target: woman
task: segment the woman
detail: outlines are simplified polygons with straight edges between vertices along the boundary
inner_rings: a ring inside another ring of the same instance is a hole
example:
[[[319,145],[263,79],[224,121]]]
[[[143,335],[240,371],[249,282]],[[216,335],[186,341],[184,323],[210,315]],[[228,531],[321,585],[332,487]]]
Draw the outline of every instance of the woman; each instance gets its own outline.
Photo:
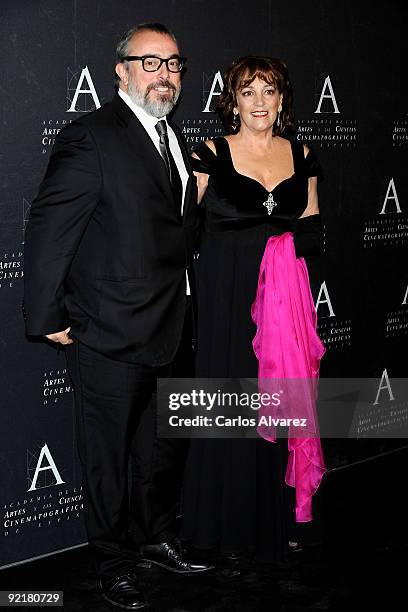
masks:
[[[198,348],[196,374],[198,378],[257,378],[259,364],[252,345],[257,329],[251,317],[251,309],[256,297],[260,266],[269,237],[294,232],[297,257],[318,252],[320,222],[317,191],[318,163],[313,153],[299,142],[289,140],[286,136],[293,127],[292,92],[286,67],[280,60],[266,57],[246,56],[233,63],[226,73],[219,108],[228,136],[207,141],[196,148],[193,154],[201,205],[204,213],[204,227],[198,263],[198,295],[199,303]],[[183,499],[183,522],[182,539],[202,549],[216,549],[222,553],[252,554],[258,562],[278,562],[285,559],[293,516],[288,511],[288,493],[284,478],[288,456],[286,439],[271,443],[261,438],[257,439],[192,439],[186,474]]]

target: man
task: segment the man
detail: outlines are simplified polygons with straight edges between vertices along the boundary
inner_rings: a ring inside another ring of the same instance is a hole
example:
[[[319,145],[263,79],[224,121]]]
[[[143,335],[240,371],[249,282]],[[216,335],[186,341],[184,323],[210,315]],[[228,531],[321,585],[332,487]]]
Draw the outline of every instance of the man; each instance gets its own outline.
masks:
[[[152,404],[157,378],[171,375],[171,366],[181,341],[186,315],[186,268],[190,271],[194,244],[196,190],[188,156],[179,132],[166,119],[180,95],[182,60],[174,35],[162,24],[143,24],[131,29],[118,44],[116,69],[118,92],[111,103],[73,122],[58,135],[45,177],[33,204],[26,234],[25,316],[28,335],[44,335],[51,341],[64,345],[70,374],[74,384],[79,452],[83,470],[86,505],[85,519],[89,542],[95,553],[96,565],[103,594],[113,604],[134,610],[147,605],[137,586],[137,543],[145,560],[181,574],[208,570],[209,566],[194,564],[185,558],[175,539],[174,521],[180,490],[180,475],[176,463],[181,453],[178,440],[153,440],[154,424]],[[132,521],[129,513],[128,462],[133,454],[137,490],[131,496],[136,501]]]

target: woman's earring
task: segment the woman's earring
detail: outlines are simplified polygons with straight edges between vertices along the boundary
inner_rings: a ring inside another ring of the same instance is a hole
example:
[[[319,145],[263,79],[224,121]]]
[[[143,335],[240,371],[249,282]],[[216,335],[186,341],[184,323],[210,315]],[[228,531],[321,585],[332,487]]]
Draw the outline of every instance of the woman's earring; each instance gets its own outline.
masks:
[[[278,128],[280,127],[281,123],[280,117],[281,113],[281,110],[279,110],[277,114],[277,119],[276,124]]]
[[[234,113],[234,117],[232,122],[231,127],[234,132],[238,129],[238,113]]]

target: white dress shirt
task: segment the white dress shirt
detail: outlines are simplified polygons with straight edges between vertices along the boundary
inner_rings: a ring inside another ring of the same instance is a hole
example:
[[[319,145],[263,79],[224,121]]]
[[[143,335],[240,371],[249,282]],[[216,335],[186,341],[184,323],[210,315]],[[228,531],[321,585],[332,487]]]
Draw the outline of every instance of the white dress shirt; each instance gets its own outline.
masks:
[[[155,127],[158,121],[162,120],[166,121],[169,141],[169,146],[181,178],[183,192],[182,193],[181,214],[183,214],[184,202],[188,178],[188,174],[177,138],[173,130],[167,121],[166,117],[158,118],[148,114],[145,110],[134,103],[126,92],[119,88],[118,94],[134,113],[148,134],[161,156],[159,145],[160,139]],[[190,296],[190,288],[186,272],[186,293]]]

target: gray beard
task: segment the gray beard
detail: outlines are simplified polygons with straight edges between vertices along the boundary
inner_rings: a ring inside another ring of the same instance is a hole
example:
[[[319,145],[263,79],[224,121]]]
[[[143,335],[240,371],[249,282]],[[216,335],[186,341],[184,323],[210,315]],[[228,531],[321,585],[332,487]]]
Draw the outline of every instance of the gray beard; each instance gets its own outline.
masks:
[[[155,100],[149,99],[149,91],[145,94],[142,92],[129,80],[128,87],[128,92],[127,92],[133,103],[145,110],[146,113],[157,118],[160,118],[168,115],[176,104],[180,94],[180,89],[172,92],[172,98],[170,99],[164,96]]]

